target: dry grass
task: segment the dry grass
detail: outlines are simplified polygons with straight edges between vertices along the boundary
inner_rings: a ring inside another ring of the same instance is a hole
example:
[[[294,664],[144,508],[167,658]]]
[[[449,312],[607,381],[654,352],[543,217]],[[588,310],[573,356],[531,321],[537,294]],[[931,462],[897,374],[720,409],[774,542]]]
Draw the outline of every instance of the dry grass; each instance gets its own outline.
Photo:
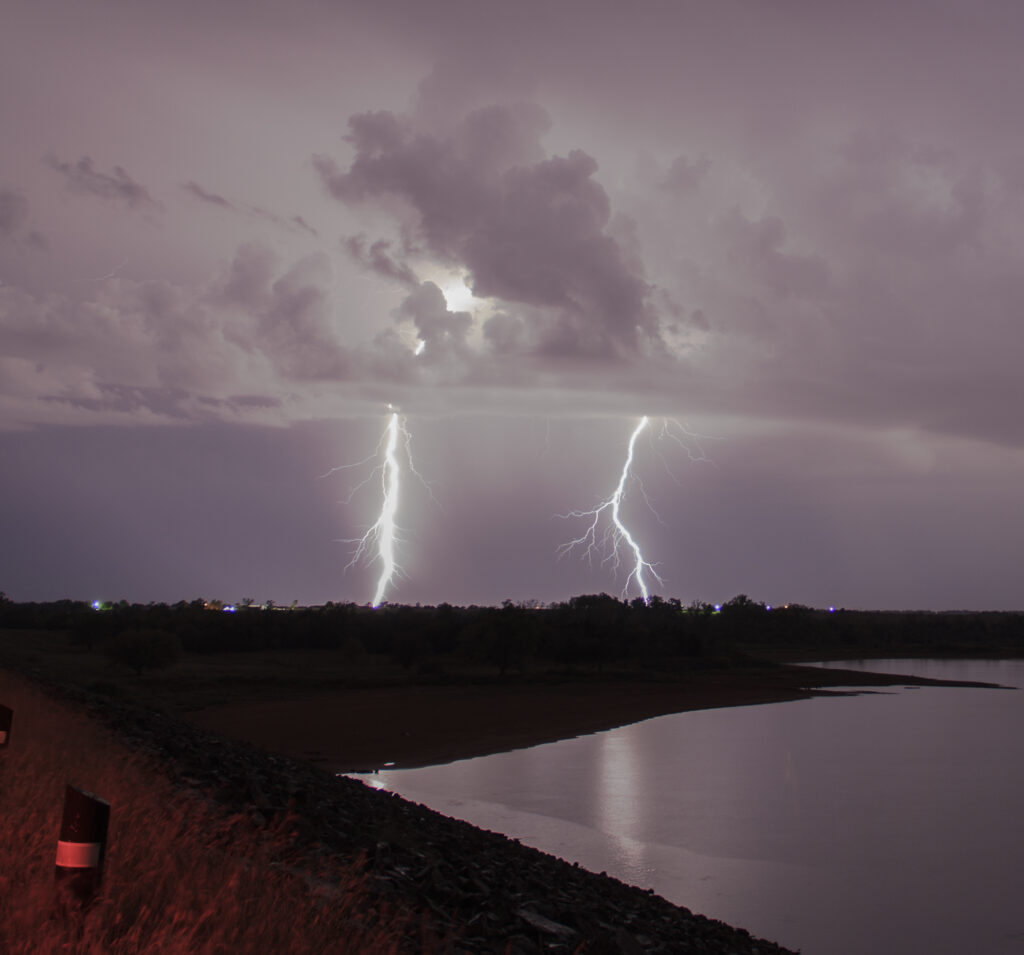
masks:
[[[299,953],[397,952],[405,924],[367,899],[356,868],[327,860],[315,883],[288,864],[291,841],[288,819],[269,829],[258,829],[244,817],[231,817],[175,787],[118,743],[99,725],[43,695],[20,679],[0,671],[0,701],[15,710],[10,745],[0,756],[0,952],[19,953]],[[103,884],[99,898],[89,910],[69,918],[57,914],[54,891],[54,862],[64,791],[67,782],[107,798],[112,806]]]

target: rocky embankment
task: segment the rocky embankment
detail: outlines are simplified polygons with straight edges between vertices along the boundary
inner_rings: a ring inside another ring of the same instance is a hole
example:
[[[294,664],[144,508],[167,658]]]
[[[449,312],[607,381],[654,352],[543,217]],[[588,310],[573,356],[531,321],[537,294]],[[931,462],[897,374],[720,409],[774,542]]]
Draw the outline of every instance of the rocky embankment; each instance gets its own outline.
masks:
[[[91,713],[129,745],[194,794],[241,815],[246,825],[288,835],[288,866],[329,901],[332,888],[325,859],[362,860],[372,917],[405,917],[407,951],[421,951],[432,938],[444,952],[528,954],[532,953],[713,953],[717,955],[763,955],[790,951],[722,923],[696,915],[649,892],[590,872],[495,833],[484,831],[346,777],[337,777],[303,762],[268,754],[241,743],[229,741],[167,716],[69,690],[50,690]]]

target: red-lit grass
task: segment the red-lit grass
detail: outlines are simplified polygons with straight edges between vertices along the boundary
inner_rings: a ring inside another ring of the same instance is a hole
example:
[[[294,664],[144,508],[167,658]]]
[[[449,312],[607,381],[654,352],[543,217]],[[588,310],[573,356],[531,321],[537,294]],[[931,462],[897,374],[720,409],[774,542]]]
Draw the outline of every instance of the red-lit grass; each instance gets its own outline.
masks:
[[[363,894],[357,867],[328,860],[315,880],[290,863],[290,826],[287,818],[270,828],[257,828],[244,815],[233,817],[170,783],[86,716],[48,698],[18,678],[0,672],[0,701],[15,710],[10,745],[0,756],[0,951],[7,953],[223,953],[256,952],[293,953],[397,952],[406,924]],[[112,805],[102,892],[88,912],[69,918],[58,916],[54,901],[54,861],[65,787],[67,782],[106,798]]]

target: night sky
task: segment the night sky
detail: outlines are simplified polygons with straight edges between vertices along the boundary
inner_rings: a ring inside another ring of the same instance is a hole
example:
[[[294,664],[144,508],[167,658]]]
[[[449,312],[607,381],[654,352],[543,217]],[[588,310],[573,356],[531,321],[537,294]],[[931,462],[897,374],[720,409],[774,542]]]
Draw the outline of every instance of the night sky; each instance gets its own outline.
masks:
[[[391,404],[405,416],[415,466],[428,486],[404,472],[397,516],[402,571],[386,598],[399,603],[554,601],[581,593],[638,593],[625,568],[557,551],[586,527],[567,513],[596,506],[615,489],[632,429],[647,414],[621,515],[664,581],[651,589],[667,597],[718,602],[743,592],[756,600],[858,608],[1019,609],[1024,547],[1024,327],[1023,6],[997,0],[869,2],[561,2],[7,0],[0,34],[0,588],[14,599],[370,601],[380,564],[346,565],[381,505],[380,444]]]

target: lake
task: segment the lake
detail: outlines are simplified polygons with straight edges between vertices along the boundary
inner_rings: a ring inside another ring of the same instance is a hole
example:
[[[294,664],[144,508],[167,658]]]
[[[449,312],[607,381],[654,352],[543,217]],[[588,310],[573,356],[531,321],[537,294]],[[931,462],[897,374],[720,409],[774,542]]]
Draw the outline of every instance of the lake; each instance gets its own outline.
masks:
[[[1024,912],[1018,884],[1024,865],[1024,693],[1008,690],[930,687],[675,714],[580,738],[484,757],[414,770],[386,770],[358,778],[484,828],[499,831],[550,853],[654,891],[678,904],[812,955],[861,955],[868,953],[1024,953]],[[828,666],[1024,686],[1024,660],[876,660],[835,662]]]

